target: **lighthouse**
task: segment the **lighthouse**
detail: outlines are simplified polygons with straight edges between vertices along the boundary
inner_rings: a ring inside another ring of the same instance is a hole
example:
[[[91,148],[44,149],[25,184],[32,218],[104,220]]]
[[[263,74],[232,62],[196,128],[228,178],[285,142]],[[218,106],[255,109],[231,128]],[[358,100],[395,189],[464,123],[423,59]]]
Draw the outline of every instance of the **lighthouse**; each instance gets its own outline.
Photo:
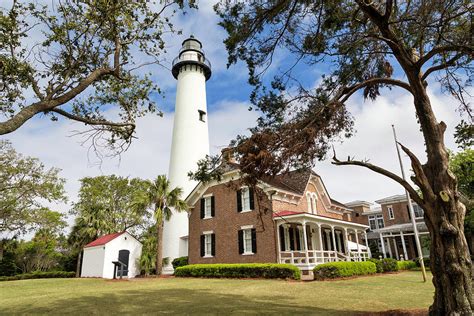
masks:
[[[170,162],[168,175],[172,188],[179,187],[183,190],[183,199],[190,193],[197,183],[189,179],[188,172],[197,170],[197,161],[209,155],[209,144],[206,90],[206,82],[211,76],[211,63],[206,59],[201,42],[191,35],[188,39],[184,40],[178,55],[172,62],[172,74],[177,81],[176,100]],[[170,220],[164,222],[163,241],[163,258],[168,258],[168,263],[163,266],[163,274],[169,274],[173,272],[171,261],[175,258],[188,255],[188,216],[186,212],[173,212]]]

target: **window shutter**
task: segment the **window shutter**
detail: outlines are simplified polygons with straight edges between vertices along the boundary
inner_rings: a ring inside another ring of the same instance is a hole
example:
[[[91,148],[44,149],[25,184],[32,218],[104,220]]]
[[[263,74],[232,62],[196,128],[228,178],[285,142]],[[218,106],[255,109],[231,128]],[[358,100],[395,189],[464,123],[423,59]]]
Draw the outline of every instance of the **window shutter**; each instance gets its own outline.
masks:
[[[241,190],[238,190],[237,193],[237,210],[238,212],[242,212],[242,203],[241,194],[242,194]]]
[[[215,217],[215,198],[213,195],[211,198],[211,217]]]
[[[238,233],[238,240],[239,254],[243,254],[244,253],[243,236],[243,230],[239,230]]]
[[[249,199],[250,209],[253,210],[254,210],[254,192],[253,188],[249,188]]]
[[[202,220],[205,216],[205,199],[203,198],[201,198],[200,209],[200,217]]]
[[[409,208],[409,207],[410,206],[406,205],[407,213],[408,213],[408,217],[411,221],[411,214]]]
[[[256,235],[256,230],[254,227],[251,231],[252,245],[252,252],[255,253],[257,252],[257,248]]]
[[[201,257],[204,257],[205,253],[205,235],[203,235],[200,236],[201,238],[200,242],[201,246]]]
[[[284,228],[283,226],[279,226],[280,242],[280,249],[281,251],[285,251],[286,250],[285,247],[285,235]]]
[[[214,256],[215,256],[215,234],[212,234],[211,237],[211,255]]]

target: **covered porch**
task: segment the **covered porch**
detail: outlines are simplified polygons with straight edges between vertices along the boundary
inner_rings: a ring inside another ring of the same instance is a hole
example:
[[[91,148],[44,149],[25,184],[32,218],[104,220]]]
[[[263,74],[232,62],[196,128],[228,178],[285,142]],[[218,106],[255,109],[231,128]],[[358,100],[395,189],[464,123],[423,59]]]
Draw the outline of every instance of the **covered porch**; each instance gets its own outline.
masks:
[[[303,270],[310,270],[319,264],[330,262],[343,261],[364,261],[370,258],[371,256],[367,241],[367,236],[366,232],[368,226],[330,218],[307,213],[285,212],[287,213],[280,212],[274,216],[277,232],[278,262],[292,264],[297,266]]]

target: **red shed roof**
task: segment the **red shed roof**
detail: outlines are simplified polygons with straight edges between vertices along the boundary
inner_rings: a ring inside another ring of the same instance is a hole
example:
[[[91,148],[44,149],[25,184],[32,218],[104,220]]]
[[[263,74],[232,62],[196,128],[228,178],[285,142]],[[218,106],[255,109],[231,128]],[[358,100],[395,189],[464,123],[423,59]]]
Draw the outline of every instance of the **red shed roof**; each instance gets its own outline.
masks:
[[[119,233],[115,233],[102,236],[95,240],[84,246],[84,248],[97,246],[104,245],[116,238],[125,233],[126,232],[117,232]]]

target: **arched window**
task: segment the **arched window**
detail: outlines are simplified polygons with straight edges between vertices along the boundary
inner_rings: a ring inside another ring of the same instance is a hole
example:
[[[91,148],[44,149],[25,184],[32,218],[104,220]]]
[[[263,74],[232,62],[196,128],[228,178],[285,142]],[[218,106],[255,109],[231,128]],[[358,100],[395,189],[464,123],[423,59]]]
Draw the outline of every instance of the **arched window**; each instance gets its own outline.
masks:
[[[306,196],[307,202],[307,210],[309,213],[313,213],[312,208],[312,198],[311,193],[307,192]]]
[[[317,213],[317,197],[316,193],[312,193],[311,205],[312,207],[312,213],[315,214]]]

